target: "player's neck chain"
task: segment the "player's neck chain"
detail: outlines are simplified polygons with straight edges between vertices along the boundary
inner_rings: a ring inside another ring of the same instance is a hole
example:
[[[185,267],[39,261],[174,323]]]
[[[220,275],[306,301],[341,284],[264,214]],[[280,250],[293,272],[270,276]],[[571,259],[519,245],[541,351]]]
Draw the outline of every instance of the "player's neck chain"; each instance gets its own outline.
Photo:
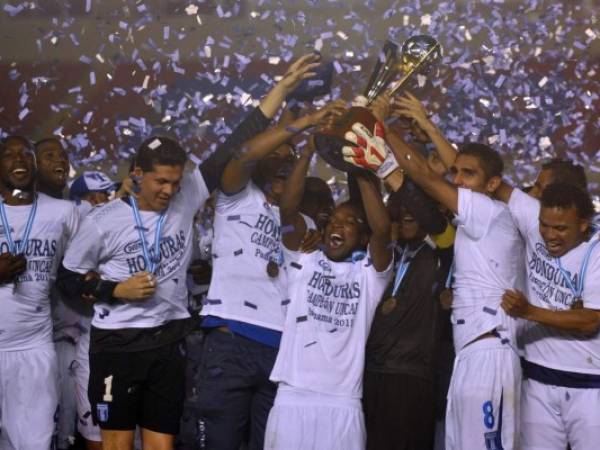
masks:
[[[131,195],[129,199],[137,229],[141,241],[143,256],[146,266],[146,270],[150,273],[154,274],[160,261],[160,246],[163,228],[166,217],[166,210],[162,211],[159,218],[155,229],[154,242],[154,251],[151,256],[148,243],[146,239],[145,230],[138,205],[136,199]]]
[[[26,224],[20,241],[16,242],[13,239],[10,226],[8,219],[4,201],[0,201],[0,217],[4,230],[9,251],[14,255],[16,255],[24,253],[26,249],[37,211],[37,196],[34,196],[33,200]]]
[[[579,273],[578,278],[576,281],[576,286],[574,286],[568,273],[563,269],[560,257],[556,257],[556,262],[563,277],[566,282],[569,289],[573,295],[573,302],[571,306],[573,308],[578,308],[583,307],[583,297],[584,281],[589,263],[590,256],[594,248],[600,241],[600,235],[596,235],[593,239],[593,241],[589,246],[584,257]]]

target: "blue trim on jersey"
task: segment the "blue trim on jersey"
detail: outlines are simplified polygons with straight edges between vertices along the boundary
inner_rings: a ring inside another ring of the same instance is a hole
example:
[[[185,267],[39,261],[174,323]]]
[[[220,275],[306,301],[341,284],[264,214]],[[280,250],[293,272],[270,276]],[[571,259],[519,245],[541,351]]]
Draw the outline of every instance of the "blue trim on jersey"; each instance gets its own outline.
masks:
[[[600,388],[600,375],[579,373],[563,371],[549,368],[521,359],[521,365],[525,376],[541,383],[549,385],[573,388],[594,389]]]
[[[204,317],[201,324],[201,328],[206,329],[215,328],[224,326],[228,327],[231,332],[263,344],[273,348],[278,349],[280,345],[281,337],[282,333],[278,331],[239,321],[231,320],[209,315]]]

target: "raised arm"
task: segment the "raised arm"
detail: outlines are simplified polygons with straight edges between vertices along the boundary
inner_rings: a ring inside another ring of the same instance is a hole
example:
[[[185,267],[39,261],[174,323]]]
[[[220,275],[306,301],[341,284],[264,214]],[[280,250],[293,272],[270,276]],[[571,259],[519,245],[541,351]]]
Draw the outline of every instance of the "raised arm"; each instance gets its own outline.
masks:
[[[216,189],[220,184],[223,172],[233,155],[237,153],[242,144],[248,141],[267,129],[272,119],[280,108],[286,96],[305,78],[312,76],[311,69],[318,65],[319,55],[310,54],[304,56],[292,64],[284,76],[261,101],[258,107],[253,110],[234,130],[220,146],[203,162],[198,166],[209,191]]]
[[[300,207],[304,193],[306,176],[312,156],[314,155],[315,149],[312,136],[309,143],[300,155],[286,181],[284,189],[280,199],[280,212],[282,232],[282,241],[286,248],[295,251],[299,250],[304,236],[306,232],[306,225],[304,220],[300,213]]]
[[[409,177],[418,185],[430,196],[454,212],[458,212],[458,192],[457,188],[448,183],[444,178],[431,170],[425,158],[419,153],[413,149],[394,131],[390,131],[387,135],[387,142],[398,163]]]
[[[356,176],[356,180],[359,187],[368,223],[372,233],[369,240],[369,246],[370,254],[374,267],[378,272],[382,272],[388,267],[392,260],[393,254],[391,243],[391,226],[389,216],[384,204],[379,190],[375,184],[375,180],[371,179],[367,176],[362,174]]]
[[[421,102],[411,94],[407,92],[405,96],[395,101],[395,113],[401,116],[413,120],[427,135],[436,148],[438,154],[447,171],[451,167],[455,160],[457,155],[457,151],[445,137],[434,123],[429,119],[427,111]]]

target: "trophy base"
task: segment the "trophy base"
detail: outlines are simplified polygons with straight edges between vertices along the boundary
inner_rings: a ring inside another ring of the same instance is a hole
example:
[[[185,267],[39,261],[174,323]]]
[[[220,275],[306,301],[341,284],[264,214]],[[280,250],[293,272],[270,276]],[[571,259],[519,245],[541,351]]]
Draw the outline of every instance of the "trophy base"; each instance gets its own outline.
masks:
[[[345,161],[343,156],[342,147],[354,144],[345,139],[346,132],[351,131],[353,124],[358,122],[363,124],[368,130],[373,130],[377,120],[370,111],[369,109],[362,107],[352,107],[329,127],[315,132],[314,136],[314,140],[317,151],[322,158],[329,164],[336,169],[350,173],[356,173],[365,172],[365,170],[357,167]]]

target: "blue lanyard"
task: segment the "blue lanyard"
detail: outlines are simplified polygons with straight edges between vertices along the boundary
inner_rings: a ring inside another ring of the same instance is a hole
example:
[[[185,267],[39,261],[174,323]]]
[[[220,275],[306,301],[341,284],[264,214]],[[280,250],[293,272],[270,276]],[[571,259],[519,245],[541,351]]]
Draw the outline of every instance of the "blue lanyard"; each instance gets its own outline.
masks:
[[[403,250],[400,262],[399,262],[394,281],[393,290],[391,296],[394,298],[402,281],[408,271],[410,264],[414,258],[421,249],[426,243],[422,243],[414,252],[410,252],[407,245]]]
[[[13,241],[7,216],[4,202],[0,200],[0,218],[5,231],[6,238],[10,253],[14,255],[22,254],[26,250],[29,238],[31,232],[37,209],[37,195],[33,200],[33,201],[22,237],[20,242],[16,243]]]
[[[153,274],[156,270],[160,259],[160,247],[162,231],[163,229],[166,216],[166,210],[162,212],[159,218],[155,229],[154,244],[154,254],[152,258],[148,249],[148,244],[145,236],[143,224],[137,202],[133,196],[129,196],[129,201],[131,205],[139,236],[141,241],[144,260],[145,260],[147,271]]]
[[[568,273],[564,270],[561,263],[560,258],[556,258],[557,263],[560,271],[566,281],[568,286],[574,297],[574,300],[582,300],[582,295],[584,287],[584,280],[587,270],[591,253],[595,246],[600,242],[597,235],[592,239],[596,239],[588,248],[581,266],[578,279],[577,286],[573,286],[573,284]]]
[[[454,260],[453,260],[451,265],[444,285],[445,289],[450,289],[452,286],[452,280],[454,273],[455,267]]]

